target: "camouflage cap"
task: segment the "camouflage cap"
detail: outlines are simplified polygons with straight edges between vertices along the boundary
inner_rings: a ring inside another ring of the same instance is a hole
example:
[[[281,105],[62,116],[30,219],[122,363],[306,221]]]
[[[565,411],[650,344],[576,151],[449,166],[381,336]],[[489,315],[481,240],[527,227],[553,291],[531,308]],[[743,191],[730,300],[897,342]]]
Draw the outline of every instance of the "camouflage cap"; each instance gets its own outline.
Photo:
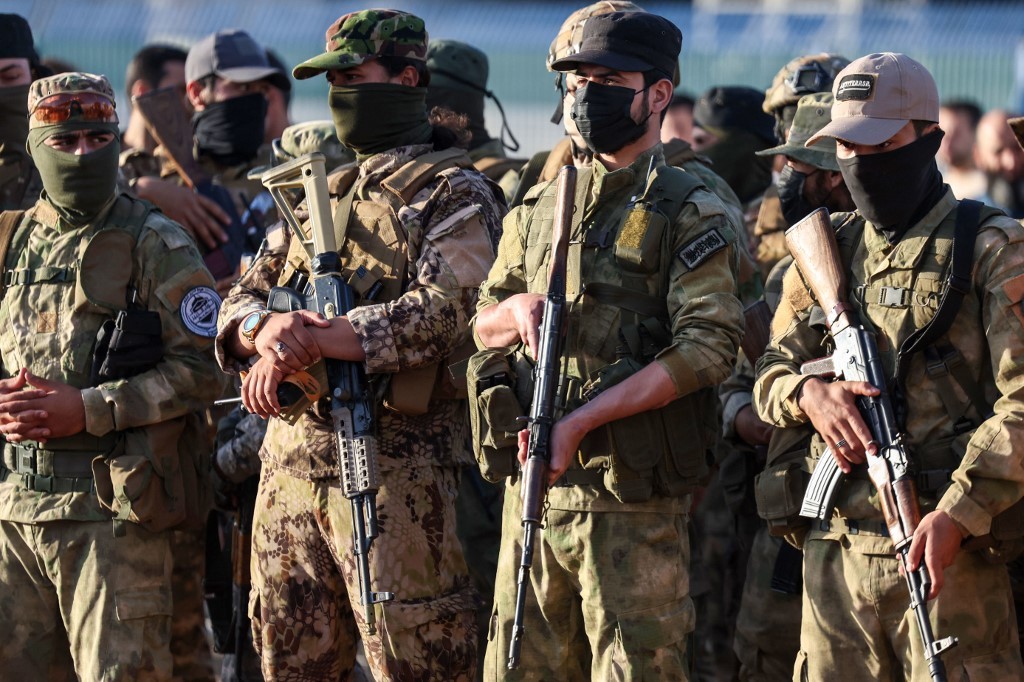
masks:
[[[275,153],[278,157],[278,163],[283,163],[313,152],[319,152],[325,155],[327,169],[331,170],[341,165],[355,160],[355,154],[339,142],[334,124],[331,120],[322,120],[301,123],[290,126],[284,130],[278,144],[273,145]]]
[[[306,61],[294,68],[293,75],[296,79],[307,79],[331,69],[347,69],[361,64],[368,59],[378,57],[402,57],[426,62],[428,36],[423,20],[409,13],[390,9],[368,9],[344,15],[334,22],[326,31],[326,51]]]
[[[579,51],[583,36],[583,30],[587,20],[591,17],[616,12],[641,12],[646,11],[634,3],[623,0],[602,0],[574,11],[563,23],[558,33],[550,46],[547,61],[547,67],[549,71],[553,71],[552,64],[556,61]]]
[[[827,125],[831,120],[831,109],[834,98],[830,92],[805,95],[798,101],[795,115],[786,144],[755,152],[759,156],[784,155],[819,168],[837,172],[840,170],[836,157],[836,144],[834,138],[823,138],[810,148],[804,146],[808,139]]]
[[[836,75],[851,62],[840,55],[825,53],[820,54],[797,57],[786,64],[775,76],[770,87],[766,90],[763,106],[764,113],[774,114],[785,107],[795,105],[804,95],[819,92],[830,92]]]
[[[110,83],[105,76],[80,72],[67,72],[34,81],[29,88],[28,103],[28,110],[30,115],[42,101],[56,95],[93,93],[109,100],[112,106],[116,107],[114,92]]]
[[[477,48],[463,42],[452,40],[437,40],[430,43],[426,58],[427,67],[431,75],[431,86],[476,92],[485,92],[489,73],[489,63],[486,54]]]

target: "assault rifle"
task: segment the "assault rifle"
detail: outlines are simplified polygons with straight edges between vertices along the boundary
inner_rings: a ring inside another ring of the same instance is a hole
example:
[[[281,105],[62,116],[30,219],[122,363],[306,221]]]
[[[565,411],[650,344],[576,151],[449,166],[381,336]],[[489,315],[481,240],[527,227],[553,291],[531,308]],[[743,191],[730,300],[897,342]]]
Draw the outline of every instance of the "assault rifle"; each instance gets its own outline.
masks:
[[[356,561],[361,601],[369,635],[376,633],[374,605],[394,598],[394,593],[371,591],[369,554],[373,541],[379,535],[376,496],[380,484],[377,463],[377,443],[374,433],[374,409],[372,395],[360,363],[348,361],[324,359],[327,392],[330,400],[330,412],[339,453],[342,491],[351,504],[353,527],[353,551]],[[324,154],[311,153],[269,170],[260,178],[293,231],[293,238],[300,240],[310,257],[310,277],[303,293],[284,287],[276,287],[270,292],[272,301],[285,301],[289,310],[307,309],[317,312],[329,319],[345,315],[356,306],[356,294],[342,276],[326,178]],[[309,227],[298,221],[283,191],[296,188],[304,189],[309,212]],[[281,310],[286,306],[277,302],[272,309]]]
[[[868,474],[877,491],[885,522],[903,570],[924,647],[924,656],[934,682],[946,682],[946,672],[940,654],[957,644],[957,637],[934,638],[926,606],[931,580],[923,560],[915,571],[910,570],[907,561],[910,544],[921,517],[914,474],[904,438],[897,425],[874,335],[860,325],[852,309],[843,298],[847,285],[828,211],[821,207],[786,231],[786,242],[803,276],[826,315],[826,321],[835,349],[831,357],[805,363],[800,373],[869,383],[880,391],[879,395],[858,397],[858,407],[877,445],[877,454],[867,456]],[[817,463],[802,504],[801,515],[814,519],[826,520],[831,516],[834,494],[842,473],[834,456],[827,449]]]
[[[194,158],[192,128],[182,107],[180,92],[173,88],[163,88],[132,98],[133,105],[145,123],[150,134],[161,145],[187,186],[202,195],[216,202],[230,218],[230,224],[225,228],[229,241],[209,251],[203,246],[205,264],[215,278],[220,279],[234,274],[247,245],[247,234],[235,208],[234,202],[230,194],[224,187],[214,184]]]
[[[542,522],[551,454],[550,446],[553,427],[556,419],[555,407],[565,335],[567,266],[569,242],[572,223],[577,172],[573,166],[564,166],[558,174],[552,240],[552,250],[546,298],[540,330],[540,342],[534,370],[534,390],[529,418],[529,433],[526,462],[522,474],[522,522],[524,537],[518,578],[513,630],[507,665],[509,670],[518,668],[522,643],[525,602],[533,559],[535,534]]]

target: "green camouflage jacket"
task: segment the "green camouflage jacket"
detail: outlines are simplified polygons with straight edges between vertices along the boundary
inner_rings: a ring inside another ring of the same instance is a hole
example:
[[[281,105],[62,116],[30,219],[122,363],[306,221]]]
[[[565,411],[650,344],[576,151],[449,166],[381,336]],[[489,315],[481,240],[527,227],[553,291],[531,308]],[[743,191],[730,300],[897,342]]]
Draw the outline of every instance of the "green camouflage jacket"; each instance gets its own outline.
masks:
[[[911,357],[906,384],[906,443],[915,460],[939,447],[957,463],[950,482],[930,495],[921,495],[923,514],[934,508],[945,510],[964,533],[977,536],[987,535],[993,517],[1016,502],[1024,492],[1024,374],[1019,369],[1024,350],[1024,227],[1017,221],[1001,216],[987,219],[979,229],[974,251],[973,286],[946,338],[959,353],[993,410],[976,429],[958,436],[937,382],[929,377],[923,352]],[[865,326],[876,331],[881,361],[889,377],[894,371],[897,350],[909,334],[932,319],[943,291],[958,202],[948,190],[942,200],[897,243],[890,245],[884,235],[857,213],[832,215],[849,280],[848,298]],[[827,353],[822,314],[796,267],[790,267],[785,277],[783,291],[773,326],[773,341],[759,364],[753,399],[762,420],[787,428],[808,422],[808,417],[796,402],[804,377],[799,374],[799,364]],[[857,520],[881,520],[877,497],[866,475],[856,469],[836,494],[836,516]],[[887,537],[812,531],[811,537],[845,537],[853,548],[868,553],[890,553],[893,545]],[[951,388],[968,412],[970,402],[958,383]],[[878,296],[882,288],[904,293],[908,296]],[[908,303],[895,306],[897,297]],[[818,454],[823,448],[818,437]]]

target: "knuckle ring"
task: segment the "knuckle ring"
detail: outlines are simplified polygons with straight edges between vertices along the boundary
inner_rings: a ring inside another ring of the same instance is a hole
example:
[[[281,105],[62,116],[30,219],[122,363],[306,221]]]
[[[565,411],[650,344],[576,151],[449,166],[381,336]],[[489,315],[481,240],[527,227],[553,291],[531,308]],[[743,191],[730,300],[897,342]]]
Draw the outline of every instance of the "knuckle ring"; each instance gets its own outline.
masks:
[[[275,351],[279,353],[283,353],[289,349],[283,341],[277,341],[274,347]]]
[[[840,440],[836,442],[836,446],[840,448],[845,447],[848,445],[847,441],[844,439],[840,439]]]

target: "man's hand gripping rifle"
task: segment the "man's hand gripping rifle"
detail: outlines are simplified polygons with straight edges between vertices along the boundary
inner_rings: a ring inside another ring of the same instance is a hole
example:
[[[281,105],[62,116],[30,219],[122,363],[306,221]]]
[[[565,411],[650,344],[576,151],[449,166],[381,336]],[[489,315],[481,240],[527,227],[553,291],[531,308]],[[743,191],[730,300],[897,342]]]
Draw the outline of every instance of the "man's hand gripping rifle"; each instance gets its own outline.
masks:
[[[844,299],[847,284],[828,212],[819,208],[786,232],[786,242],[803,276],[826,315],[827,323],[835,349],[831,357],[809,362],[801,367],[801,373],[869,383],[879,391],[878,395],[858,397],[858,408],[871,432],[878,451],[867,455],[868,473],[877,491],[885,522],[907,581],[910,597],[924,646],[924,654],[933,681],[944,682],[947,675],[940,654],[958,643],[954,636],[935,641],[925,604],[932,582],[923,561],[915,571],[908,570],[907,560],[910,544],[921,517],[912,465],[896,422],[874,335],[861,326],[852,309]],[[801,515],[814,519],[827,520],[832,514],[833,496],[843,475],[835,456],[827,449],[817,463],[803,500]]]
[[[310,276],[306,295],[284,287],[275,287],[270,294],[269,308],[275,310],[309,309],[329,319],[345,315],[356,305],[355,292],[342,277],[326,178],[325,157],[319,153],[312,153],[266,171],[261,179],[293,231],[293,238],[300,239],[310,257]],[[394,593],[371,591],[369,554],[373,541],[378,535],[376,496],[380,484],[377,466],[377,443],[374,433],[374,414],[372,396],[360,363],[325,358],[330,411],[339,453],[342,490],[351,503],[353,522],[353,550],[356,560],[362,604],[368,632],[376,633],[374,604],[394,599]],[[283,194],[284,189],[304,189],[309,213],[308,226],[300,223]]]
[[[513,630],[507,665],[510,670],[518,667],[524,629],[524,609],[533,557],[535,535],[542,522],[551,454],[551,435],[556,418],[555,411],[565,337],[566,289],[568,248],[573,216],[576,181],[576,168],[566,165],[560,170],[557,182],[557,195],[552,238],[553,249],[550,265],[546,298],[541,325],[540,342],[534,373],[534,390],[529,418],[529,433],[526,464],[523,468],[521,485],[523,501],[522,522],[524,537],[518,580]]]

